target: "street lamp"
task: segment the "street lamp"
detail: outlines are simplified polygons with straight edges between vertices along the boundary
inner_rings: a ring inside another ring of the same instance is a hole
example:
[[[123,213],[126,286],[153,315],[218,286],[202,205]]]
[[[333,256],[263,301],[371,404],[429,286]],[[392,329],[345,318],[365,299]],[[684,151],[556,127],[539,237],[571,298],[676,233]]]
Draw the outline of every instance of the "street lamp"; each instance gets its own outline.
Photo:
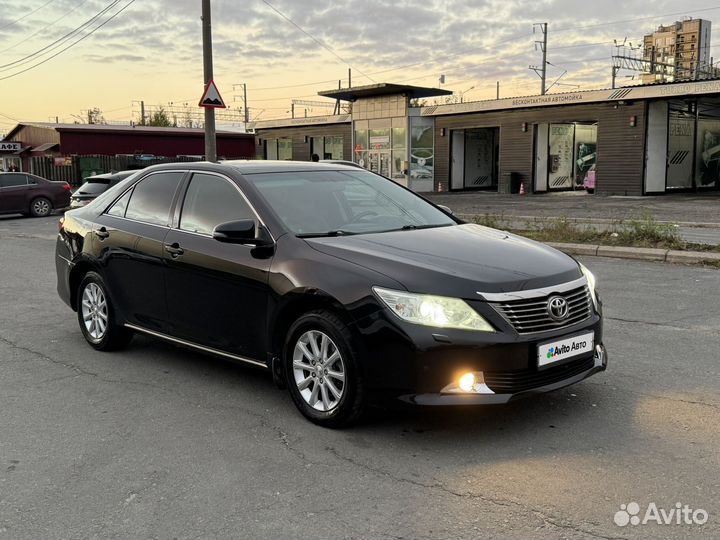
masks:
[[[464,91],[460,92],[460,103],[463,103],[464,95],[471,90],[475,89],[475,85],[474,85]]]

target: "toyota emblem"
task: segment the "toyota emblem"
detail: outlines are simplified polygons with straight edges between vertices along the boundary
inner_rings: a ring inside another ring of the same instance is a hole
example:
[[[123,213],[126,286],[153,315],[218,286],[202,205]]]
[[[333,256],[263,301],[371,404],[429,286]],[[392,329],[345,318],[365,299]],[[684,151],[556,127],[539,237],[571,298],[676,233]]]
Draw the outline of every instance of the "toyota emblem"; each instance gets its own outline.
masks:
[[[547,306],[547,311],[549,315],[554,321],[559,322],[564,320],[567,318],[569,311],[569,307],[566,299],[560,296],[554,296],[549,298]]]

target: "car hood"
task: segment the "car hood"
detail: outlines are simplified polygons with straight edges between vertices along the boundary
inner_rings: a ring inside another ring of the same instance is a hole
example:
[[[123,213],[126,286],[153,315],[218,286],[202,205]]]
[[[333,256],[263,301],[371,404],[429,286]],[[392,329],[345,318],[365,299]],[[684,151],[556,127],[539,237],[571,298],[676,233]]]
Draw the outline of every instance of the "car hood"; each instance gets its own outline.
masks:
[[[348,236],[306,239],[309,245],[320,252],[343,259],[384,274],[403,284],[409,291],[480,300],[482,292],[492,293],[520,291],[556,285],[580,278],[582,274],[577,263],[570,257],[546,245],[505,232],[473,224],[465,224],[456,226]]]

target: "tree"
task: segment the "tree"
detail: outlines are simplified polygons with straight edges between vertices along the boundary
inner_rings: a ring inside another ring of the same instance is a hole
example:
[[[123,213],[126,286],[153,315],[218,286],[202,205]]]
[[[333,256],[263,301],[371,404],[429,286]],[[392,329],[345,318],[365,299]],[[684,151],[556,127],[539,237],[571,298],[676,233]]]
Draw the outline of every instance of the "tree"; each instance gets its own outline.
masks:
[[[101,108],[95,107],[87,110],[87,124],[106,124],[107,122],[102,113]]]
[[[166,112],[163,107],[159,107],[157,110],[150,114],[149,118],[145,124],[149,126],[166,127],[172,127],[173,123]]]

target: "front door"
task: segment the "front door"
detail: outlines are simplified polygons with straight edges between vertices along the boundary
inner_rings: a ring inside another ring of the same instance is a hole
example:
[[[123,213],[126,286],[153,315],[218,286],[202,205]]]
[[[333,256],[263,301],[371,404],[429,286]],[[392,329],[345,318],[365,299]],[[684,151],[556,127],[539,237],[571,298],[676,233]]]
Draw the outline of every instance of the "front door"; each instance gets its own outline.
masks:
[[[451,132],[451,183],[450,187],[452,190],[463,189],[464,184],[465,143],[465,134],[464,130],[455,130]]]
[[[208,173],[194,173],[187,188],[177,228],[172,229],[165,240],[166,280],[167,302],[172,318],[171,334],[181,339],[255,360],[265,361],[266,341],[266,320],[268,296],[268,276],[271,259],[264,250],[243,245],[222,243],[212,238],[212,231],[218,225],[232,220],[258,219],[235,183],[220,175]]]
[[[371,150],[368,152],[369,162],[369,170],[386,177],[386,178],[390,178],[391,173],[390,169],[391,165],[391,152],[388,150]]]
[[[26,175],[18,173],[5,173],[0,175],[0,212],[20,212],[27,211],[27,199],[29,187]]]
[[[163,264],[163,243],[169,229],[170,213],[176,193],[185,173],[167,171],[148,175],[122,196],[97,220],[92,235],[93,249],[102,265],[102,272],[113,300],[127,322],[149,329],[163,332],[167,331],[167,311],[165,299]]]

